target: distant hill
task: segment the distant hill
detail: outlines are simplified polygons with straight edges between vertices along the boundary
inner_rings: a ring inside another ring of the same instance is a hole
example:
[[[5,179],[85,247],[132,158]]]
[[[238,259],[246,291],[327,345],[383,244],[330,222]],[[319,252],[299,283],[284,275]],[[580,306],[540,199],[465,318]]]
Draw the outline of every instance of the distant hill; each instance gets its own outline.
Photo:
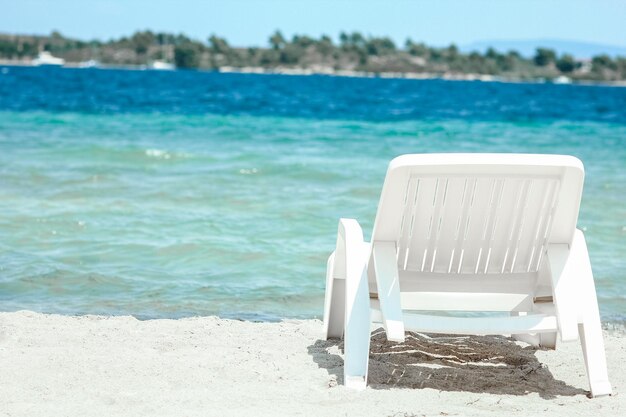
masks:
[[[594,56],[605,54],[613,57],[620,56],[626,56],[626,46],[621,46],[577,41],[553,39],[537,39],[533,40],[491,40],[479,41],[464,45],[459,48],[463,52],[479,51],[484,53],[489,47],[501,52],[506,52],[510,50],[517,50],[522,56],[529,57],[534,55],[536,48],[540,47],[554,49],[558,54],[568,53],[580,59],[588,59]]]

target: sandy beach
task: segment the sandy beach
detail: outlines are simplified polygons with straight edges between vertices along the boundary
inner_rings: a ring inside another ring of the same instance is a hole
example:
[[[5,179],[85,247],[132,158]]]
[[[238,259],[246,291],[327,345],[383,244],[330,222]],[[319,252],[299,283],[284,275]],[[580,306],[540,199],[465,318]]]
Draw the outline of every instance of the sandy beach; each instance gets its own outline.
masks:
[[[288,320],[278,323],[257,323],[205,317],[170,320],[138,320],[132,317],[64,316],[21,311],[0,314],[0,416],[194,415],[211,416],[288,415],[321,416],[357,415],[368,416],[559,415],[565,416],[623,415],[626,405],[621,391],[626,382],[624,330],[605,331],[605,339],[613,396],[589,399],[581,350],[577,343],[561,344],[556,351],[537,350],[503,337],[459,337],[412,334],[403,345],[387,342],[381,330],[373,331],[369,387],[359,393],[342,387],[342,347],[339,340],[321,340],[322,323],[317,320]]]

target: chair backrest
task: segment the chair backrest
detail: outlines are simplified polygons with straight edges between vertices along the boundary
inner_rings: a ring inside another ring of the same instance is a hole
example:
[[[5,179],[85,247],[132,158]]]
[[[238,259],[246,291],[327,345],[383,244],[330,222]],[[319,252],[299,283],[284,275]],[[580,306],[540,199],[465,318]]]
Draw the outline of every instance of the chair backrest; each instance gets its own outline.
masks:
[[[518,154],[416,154],[400,156],[391,161],[384,183],[372,236],[372,242],[395,242],[397,250],[398,270],[417,273],[477,275],[535,273],[540,269],[547,243],[571,243],[577,221],[584,177],[582,162],[573,156]]]

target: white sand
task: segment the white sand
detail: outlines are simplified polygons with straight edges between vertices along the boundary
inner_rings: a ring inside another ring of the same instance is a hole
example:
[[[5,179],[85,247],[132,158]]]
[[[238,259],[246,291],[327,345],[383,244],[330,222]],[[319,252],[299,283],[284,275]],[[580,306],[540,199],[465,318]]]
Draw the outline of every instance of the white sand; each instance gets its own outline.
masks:
[[[341,386],[342,358],[338,341],[320,341],[322,327],[320,321],[287,321],[280,323],[255,323],[226,320],[211,317],[170,320],[139,321],[131,317],[72,317],[22,312],[0,314],[0,416],[162,416],[271,416],[296,415],[319,416],[411,416],[504,415],[611,416],[626,415],[626,401],[620,391],[626,382],[626,347],[624,334],[618,331],[606,332],[605,339],[614,396],[592,399],[586,397],[587,384],[580,347],[577,343],[560,345],[557,351],[538,351],[501,337],[412,337],[402,346],[386,342],[380,332],[374,333],[370,366],[370,387],[360,393]]]

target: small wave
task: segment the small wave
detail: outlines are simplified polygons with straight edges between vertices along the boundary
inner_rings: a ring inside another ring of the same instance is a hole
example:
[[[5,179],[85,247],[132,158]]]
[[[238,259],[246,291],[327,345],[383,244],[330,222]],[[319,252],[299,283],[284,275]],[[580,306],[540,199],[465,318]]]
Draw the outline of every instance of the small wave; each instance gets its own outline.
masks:
[[[247,175],[251,175],[256,174],[259,172],[257,168],[252,168],[250,169],[240,169],[239,172],[240,174]]]
[[[174,153],[159,149],[147,149],[144,153],[147,157],[159,159],[167,160],[175,158],[188,158],[192,156],[187,153],[178,152]]]
[[[166,151],[157,149],[148,149],[144,152],[146,156],[160,159],[169,159],[173,156],[172,155]]]

